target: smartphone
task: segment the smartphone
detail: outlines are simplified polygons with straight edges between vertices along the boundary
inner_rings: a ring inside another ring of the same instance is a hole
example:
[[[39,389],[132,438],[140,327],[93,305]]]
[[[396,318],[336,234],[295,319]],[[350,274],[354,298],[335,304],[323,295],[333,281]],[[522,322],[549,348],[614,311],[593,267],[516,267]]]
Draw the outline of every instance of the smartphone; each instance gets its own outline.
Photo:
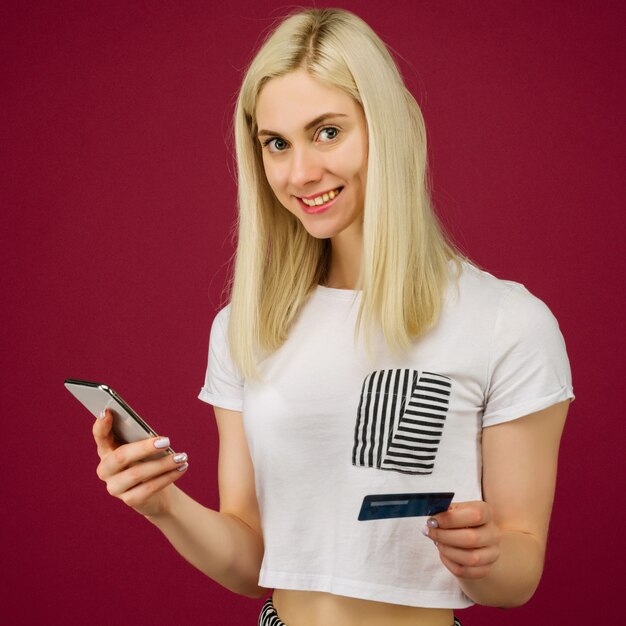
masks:
[[[118,439],[126,444],[157,436],[156,432],[113,390],[105,384],[75,379],[66,379],[64,385],[95,417],[99,416],[102,410],[109,409],[113,415],[113,432]],[[168,454],[173,454],[173,450],[169,447],[161,452],[156,453],[150,458],[159,458]]]
[[[432,516],[447,510],[454,496],[454,492],[438,492],[434,493],[416,493],[365,495],[357,520],[362,521],[403,517],[424,516]]]

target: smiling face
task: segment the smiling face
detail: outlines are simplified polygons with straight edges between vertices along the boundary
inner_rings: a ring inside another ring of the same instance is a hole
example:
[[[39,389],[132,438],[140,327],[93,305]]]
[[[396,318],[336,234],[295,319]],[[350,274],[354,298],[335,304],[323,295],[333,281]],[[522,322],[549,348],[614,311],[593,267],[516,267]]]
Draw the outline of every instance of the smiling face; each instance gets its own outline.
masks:
[[[257,101],[256,114],[259,141],[262,145],[263,164],[268,182],[281,204],[299,219],[309,234],[317,238],[335,238],[341,234],[360,237],[362,223],[367,166],[367,127],[362,107],[341,89],[321,83],[302,69],[271,80],[262,89]]]

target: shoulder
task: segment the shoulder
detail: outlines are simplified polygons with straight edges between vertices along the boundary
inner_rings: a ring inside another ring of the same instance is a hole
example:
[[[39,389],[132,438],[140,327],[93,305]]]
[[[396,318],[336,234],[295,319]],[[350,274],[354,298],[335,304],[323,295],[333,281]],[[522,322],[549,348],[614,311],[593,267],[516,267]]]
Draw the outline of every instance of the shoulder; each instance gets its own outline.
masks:
[[[565,346],[558,322],[548,306],[519,282],[501,279],[464,261],[461,271],[451,283],[444,308],[445,329],[456,336],[460,335],[483,354],[489,363],[488,370],[492,372],[497,362],[504,358],[509,359],[532,354],[563,354]]]
[[[207,368],[205,378],[205,382],[200,394],[200,399],[215,406],[236,411],[241,411],[242,401],[243,377],[233,361],[228,340],[228,321],[230,313],[230,304],[220,310],[215,317],[211,329],[209,344]]]
[[[228,329],[231,311],[231,304],[229,303],[218,310],[218,311],[213,320],[211,327],[211,342],[218,341],[227,341]]]
[[[552,321],[554,317],[546,304],[539,298],[533,294],[522,284],[513,280],[501,279],[467,262],[463,262],[461,270],[456,279],[456,294],[457,302],[465,309],[473,309],[476,314],[491,314],[501,322],[503,317],[512,322],[523,322]]]
[[[560,401],[573,398],[570,367],[564,339],[555,316],[544,302],[533,294],[522,283],[500,279],[470,264],[463,264],[463,270],[458,278],[458,298],[456,306],[451,308],[451,319],[469,343],[474,354],[481,354],[484,367],[484,403],[483,426],[490,426],[541,410]]]
[[[464,295],[474,294],[478,297],[499,300],[511,291],[520,288],[524,289],[522,284],[511,280],[501,279],[486,271],[466,261],[462,261],[459,274],[450,273],[452,277],[457,279],[458,284],[461,291]]]
[[[218,311],[214,319],[214,324],[217,323],[223,326],[227,326],[230,318],[231,310],[231,304],[230,302],[224,306],[220,309]]]
[[[209,344],[209,349],[210,353],[218,354],[223,353],[228,353],[230,359],[230,351],[228,335],[229,320],[230,320],[231,305],[227,304],[216,313],[211,326]]]

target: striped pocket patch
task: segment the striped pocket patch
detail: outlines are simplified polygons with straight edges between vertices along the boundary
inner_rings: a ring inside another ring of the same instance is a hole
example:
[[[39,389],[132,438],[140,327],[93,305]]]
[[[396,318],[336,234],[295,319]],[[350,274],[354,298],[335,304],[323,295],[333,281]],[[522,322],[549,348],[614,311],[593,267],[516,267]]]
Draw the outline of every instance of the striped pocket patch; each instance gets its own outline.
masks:
[[[356,423],[352,459],[352,464],[358,467],[366,467],[412,474],[431,474],[446,418],[451,390],[451,378],[439,374],[411,369],[378,370],[368,375],[363,384]]]

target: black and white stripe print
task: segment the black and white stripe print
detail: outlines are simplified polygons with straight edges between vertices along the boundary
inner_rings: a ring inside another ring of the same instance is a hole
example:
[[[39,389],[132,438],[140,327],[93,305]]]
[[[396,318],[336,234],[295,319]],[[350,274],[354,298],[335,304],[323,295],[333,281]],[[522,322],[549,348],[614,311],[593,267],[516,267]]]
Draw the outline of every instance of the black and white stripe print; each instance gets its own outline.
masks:
[[[367,467],[413,474],[428,474],[432,473],[447,414],[451,389],[451,378],[431,372],[420,372],[412,369],[377,370],[367,376],[363,384],[358,411],[352,458],[352,464],[359,467]]]
[[[264,603],[259,616],[258,622],[258,626],[286,626],[284,622],[280,620],[273,606],[272,597],[270,597]]]

